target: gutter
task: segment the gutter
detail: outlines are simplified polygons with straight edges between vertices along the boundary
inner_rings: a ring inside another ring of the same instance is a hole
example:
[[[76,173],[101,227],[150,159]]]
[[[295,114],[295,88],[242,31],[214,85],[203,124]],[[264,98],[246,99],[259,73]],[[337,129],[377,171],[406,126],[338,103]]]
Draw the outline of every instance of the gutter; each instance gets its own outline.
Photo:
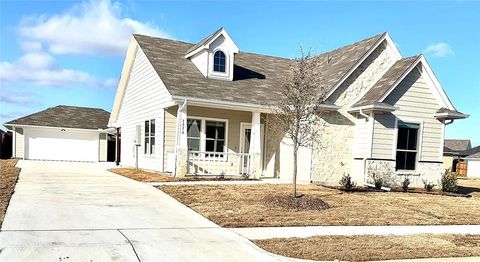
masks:
[[[271,106],[268,106],[256,104],[245,103],[229,102],[218,100],[205,99],[192,97],[180,96],[172,96],[172,99],[178,104],[183,104],[186,99],[189,105],[208,106],[213,106],[222,107],[228,109],[237,110],[256,111],[260,111],[263,113],[273,113],[275,109]]]

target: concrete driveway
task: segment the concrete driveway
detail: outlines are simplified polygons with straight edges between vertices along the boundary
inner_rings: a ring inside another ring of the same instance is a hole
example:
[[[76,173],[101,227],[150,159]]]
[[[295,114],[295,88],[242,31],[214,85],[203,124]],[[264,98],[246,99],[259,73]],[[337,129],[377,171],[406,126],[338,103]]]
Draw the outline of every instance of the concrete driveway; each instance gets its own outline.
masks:
[[[181,204],[163,192],[152,187],[105,171],[108,164],[96,163],[52,162],[42,161],[19,161],[18,165],[22,170],[7,212],[0,234],[0,261],[255,261],[277,261],[290,259],[270,254],[258,248],[246,239],[227,229],[222,228]]]

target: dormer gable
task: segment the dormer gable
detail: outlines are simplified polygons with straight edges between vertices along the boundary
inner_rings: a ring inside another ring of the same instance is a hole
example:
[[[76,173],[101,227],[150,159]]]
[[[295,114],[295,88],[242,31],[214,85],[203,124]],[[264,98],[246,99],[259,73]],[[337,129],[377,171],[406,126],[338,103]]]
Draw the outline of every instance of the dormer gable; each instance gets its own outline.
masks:
[[[212,34],[205,38],[195,45],[189,48],[185,57],[191,61],[205,77],[209,78],[229,80],[233,80],[234,57],[239,51],[239,49],[223,27]]]

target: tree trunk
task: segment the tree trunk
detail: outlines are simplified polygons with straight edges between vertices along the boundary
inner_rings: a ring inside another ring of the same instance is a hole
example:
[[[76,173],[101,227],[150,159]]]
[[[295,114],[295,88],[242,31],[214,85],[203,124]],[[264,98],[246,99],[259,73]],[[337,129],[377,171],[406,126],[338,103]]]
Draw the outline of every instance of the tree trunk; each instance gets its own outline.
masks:
[[[296,198],[297,196],[297,181],[296,183],[297,177],[297,160],[298,146],[296,145],[294,145],[294,150],[293,155],[294,153],[293,177],[293,197]]]

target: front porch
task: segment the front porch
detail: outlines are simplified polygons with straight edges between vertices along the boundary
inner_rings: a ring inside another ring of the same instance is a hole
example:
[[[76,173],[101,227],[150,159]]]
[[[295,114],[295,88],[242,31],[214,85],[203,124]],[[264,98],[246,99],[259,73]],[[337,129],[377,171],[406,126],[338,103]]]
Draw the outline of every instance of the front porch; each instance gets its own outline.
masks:
[[[170,162],[171,172],[177,177],[183,177],[187,175],[224,176],[241,176],[255,178],[262,176],[273,176],[274,172],[265,172],[270,160],[266,159],[272,154],[266,154],[265,127],[265,112],[249,110],[238,110],[194,105],[184,100],[183,104],[165,109],[165,147],[167,158],[166,163]]]

